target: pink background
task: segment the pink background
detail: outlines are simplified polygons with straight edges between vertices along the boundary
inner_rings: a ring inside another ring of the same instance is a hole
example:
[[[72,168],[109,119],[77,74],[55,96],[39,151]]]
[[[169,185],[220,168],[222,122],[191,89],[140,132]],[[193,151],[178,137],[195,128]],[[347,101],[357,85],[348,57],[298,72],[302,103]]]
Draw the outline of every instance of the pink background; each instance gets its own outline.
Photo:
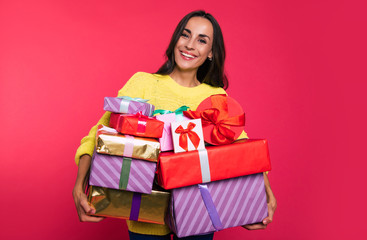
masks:
[[[366,201],[367,194],[365,185],[366,157],[362,152],[365,148],[366,97],[366,22],[364,1],[276,1],[270,0],[246,1],[130,1],[58,1],[38,0],[28,1],[0,1],[0,73],[1,149],[0,172],[1,195],[0,202],[0,239],[127,239],[127,229],[123,220],[107,219],[97,224],[79,222],[71,194],[77,170],[74,161],[74,153],[81,139],[103,114],[103,96],[115,96],[130,76],[139,71],[154,72],[163,62],[163,55],[175,26],[186,13],[198,9],[205,9],[216,17],[223,30],[227,51],[226,69],[230,79],[229,94],[243,105],[247,117],[246,130],[251,138],[265,138],[269,140],[273,170],[269,176],[278,201],[278,207],[272,224],[264,231],[250,231],[240,228],[227,229],[214,235],[218,239],[362,239],[365,233]]]

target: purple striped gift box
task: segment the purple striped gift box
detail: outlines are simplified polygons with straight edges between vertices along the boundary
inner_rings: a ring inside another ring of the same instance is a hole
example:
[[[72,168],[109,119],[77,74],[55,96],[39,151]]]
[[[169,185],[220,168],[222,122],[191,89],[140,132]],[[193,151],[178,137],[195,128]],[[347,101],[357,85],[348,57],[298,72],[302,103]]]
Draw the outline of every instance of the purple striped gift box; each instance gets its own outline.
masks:
[[[154,105],[147,103],[148,100],[136,98],[124,97],[105,97],[104,100],[104,110],[116,113],[124,113],[135,114],[141,111],[143,115],[151,117],[152,116],[155,109]]]
[[[209,233],[232,227],[245,225],[262,221],[268,214],[266,196],[263,175],[264,174],[260,173],[251,175],[191,186],[172,190],[170,209],[170,213],[167,220],[168,224],[178,237],[182,237]]]
[[[124,190],[149,194],[151,193],[156,167],[156,163],[152,162],[124,157],[94,153],[91,168],[89,183],[90,185]]]

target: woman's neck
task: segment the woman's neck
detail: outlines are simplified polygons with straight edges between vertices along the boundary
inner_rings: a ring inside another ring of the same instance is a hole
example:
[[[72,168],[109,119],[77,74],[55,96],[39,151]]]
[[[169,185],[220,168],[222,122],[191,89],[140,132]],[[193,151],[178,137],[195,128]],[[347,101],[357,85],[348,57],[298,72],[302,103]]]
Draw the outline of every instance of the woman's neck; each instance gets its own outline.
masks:
[[[201,84],[197,79],[196,75],[197,73],[197,71],[181,71],[175,68],[169,76],[177,83],[182,86],[187,87],[193,87],[197,86]]]

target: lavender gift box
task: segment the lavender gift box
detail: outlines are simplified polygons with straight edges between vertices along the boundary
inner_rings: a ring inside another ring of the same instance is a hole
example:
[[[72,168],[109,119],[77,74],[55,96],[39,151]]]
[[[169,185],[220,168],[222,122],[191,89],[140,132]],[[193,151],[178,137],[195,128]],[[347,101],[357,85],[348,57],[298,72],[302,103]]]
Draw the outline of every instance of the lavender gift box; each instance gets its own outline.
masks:
[[[125,96],[121,96],[123,97],[105,97],[104,100],[104,110],[116,113],[124,113],[135,114],[141,111],[143,115],[151,117],[153,114],[155,108],[154,105],[147,103],[148,100],[137,98],[132,98]]]
[[[105,187],[114,189],[118,189],[149,194],[152,192],[152,188],[156,167],[156,163],[132,158],[109,155],[99,154],[94,152],[90,175],[89,184],[93,186]]]
[[[241,177],[218,181],[181,188],[173,189],[172,191],[170,207],[170,213],[167,218],[167,223],[179,238],[194,235],[206,234],[228,228],[238,226],[260,222],[268,215],[266,197],[263,174],[259,173]]]

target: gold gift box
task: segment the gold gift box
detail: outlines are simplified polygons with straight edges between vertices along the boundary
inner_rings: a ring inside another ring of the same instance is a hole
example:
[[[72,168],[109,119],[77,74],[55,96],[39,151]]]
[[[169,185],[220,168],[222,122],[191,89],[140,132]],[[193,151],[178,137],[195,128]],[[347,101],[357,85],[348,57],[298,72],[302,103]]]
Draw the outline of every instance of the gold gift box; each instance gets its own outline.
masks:
[[[96,150],[98,153],[112,155],[123,156],[125,148],[126,143],[133,141],[133,145],[132,158],[140,159],[155,162],[157,162],[160,149],[160,144],[157,139],[151,138],[134,137],[133,140],[125,137],[125,135],[117,133],[117,131],[113,132],[115,130],[101,125],[98,128],[96,136]]]
[[[133,196],[134,192],[104,188],[105,187],[90,186],[89,191],[88,200],[91,205],[96,209],[94,216],[98,216],[118,218],[123,219],[129,219]],[[138,221],[152,223],[161,224],[165,224],[164,220],[167,212],[170,198],[170,193],[162,191],[152,190],[152,194],[141,194],[141,200],[138,218]]]

